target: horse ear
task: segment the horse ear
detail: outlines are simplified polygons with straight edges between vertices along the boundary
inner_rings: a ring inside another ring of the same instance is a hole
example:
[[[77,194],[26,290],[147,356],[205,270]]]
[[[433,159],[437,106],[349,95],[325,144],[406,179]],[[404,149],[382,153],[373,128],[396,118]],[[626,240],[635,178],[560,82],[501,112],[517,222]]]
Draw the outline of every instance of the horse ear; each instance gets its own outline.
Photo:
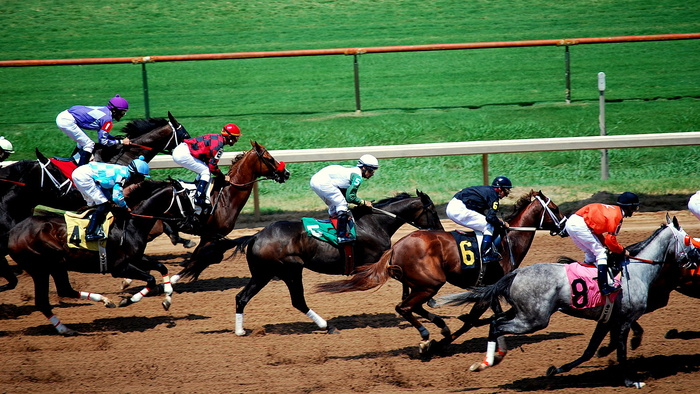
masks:
[[[173,126],[173,127],[177,128],[180,124],[178,122],[171,113],[172,112],[168,111],[168,117]]]

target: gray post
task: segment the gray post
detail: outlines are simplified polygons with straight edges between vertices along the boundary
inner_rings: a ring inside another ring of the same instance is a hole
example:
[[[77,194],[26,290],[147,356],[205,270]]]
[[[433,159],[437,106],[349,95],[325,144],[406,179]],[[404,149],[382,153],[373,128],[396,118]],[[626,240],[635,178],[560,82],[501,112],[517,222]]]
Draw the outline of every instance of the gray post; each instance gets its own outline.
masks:
[[[599,104],[599,119],[600,135],[603,136],[607,135],[605,121],[605,97],[606,81],[604,72],[599,72],[598,75]],[[601,180],[607,180],[609,176],[608,162],[608,158],[607,149],[601,149]]]
[[[354,77],[355,95],[356,109],[356,113],[360,113],[361,111],[360,92],[359,69],[358,54],[354,54]]]

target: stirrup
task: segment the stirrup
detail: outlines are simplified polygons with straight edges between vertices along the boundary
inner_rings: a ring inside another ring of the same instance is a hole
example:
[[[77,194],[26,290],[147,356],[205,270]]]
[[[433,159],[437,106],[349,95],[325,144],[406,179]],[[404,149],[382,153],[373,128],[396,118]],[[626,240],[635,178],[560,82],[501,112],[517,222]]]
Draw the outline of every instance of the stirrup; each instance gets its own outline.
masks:
[[[621,286],[617,283],[611,284],[613,285],[605,283],[600,289],[600,291],[601,295],[606,296],[621,290]]]

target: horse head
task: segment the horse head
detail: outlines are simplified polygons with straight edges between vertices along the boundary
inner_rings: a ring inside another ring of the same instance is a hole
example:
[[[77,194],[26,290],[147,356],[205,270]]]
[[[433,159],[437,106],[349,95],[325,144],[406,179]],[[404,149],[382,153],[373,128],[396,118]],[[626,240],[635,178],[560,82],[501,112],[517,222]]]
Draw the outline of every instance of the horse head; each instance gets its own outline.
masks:
[[[538,229],[550,230],[550,235],[557,235],[561,233],[565,226],[566,218],[560,211],[557,205],[540,191],[531,190],[530,192],[522,197],[516,202],[513,215],[512,213],[507,220],[511,226],[533,226]]]
[[[267,178],[268,179],[272,179],[279,183],[283,183],[290,177],[290,173],[286,168],[286,164],[282,161],[277,161],[264,146],[255,141],[251,141],[251,144],[261,164],[258,176]]]

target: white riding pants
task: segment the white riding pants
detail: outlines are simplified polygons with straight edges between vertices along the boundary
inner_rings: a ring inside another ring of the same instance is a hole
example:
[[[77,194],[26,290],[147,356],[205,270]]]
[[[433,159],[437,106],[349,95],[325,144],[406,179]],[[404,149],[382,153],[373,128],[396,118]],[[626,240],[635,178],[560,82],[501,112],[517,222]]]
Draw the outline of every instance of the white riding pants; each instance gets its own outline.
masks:
[[[92,169],[88,164],[77,168],[72,174],[73,181],[76,186],[89,206],[96,206],[108,202],[108,200],[100,188],[92,177]]]
[[[574,214],[572,214],[566,222],[565,228],[575,245],[584,252],[585,256],[584,262],[590,264],[595,263],[596,265],[601,264],[607,265],[607,259],[606,250],[600,239],[594,234],[592,232],[581,216]]]
[[[699,191],[694,194],[694,195],[690,197],[688,204],[688,208],[692,214],[693,213],[699,220],[700,218],[700,191]]]
[[[59,113],[56,119],[56,123],[59,129],[76,142],[79,149],[92,153],[96,144],[81,128],[77,126],[75,118],[66,110],[60,113]]]
[[[461,200],[454,198],[448,203],[446,210],[446,215],[456,223],[473,230],[481,232],[485,235],[493,235],[494,228],[492,224],[488,223],[485,216],[478,212],[468,209]]]
[[[315,193],[319,196],[328,207],[328,212],[331,217],[343,212],[349,211],[348,204],[343,194],[339,188],[329,183],[323,182],[315,177],[311,177],[310,186]]]
[[[181,143],[172,151],[172,158],[174,162],[198,174],[196,180],[201,180],[209,183],[211,177],[209,168],[204,162],[192,156],[187,143]]]

